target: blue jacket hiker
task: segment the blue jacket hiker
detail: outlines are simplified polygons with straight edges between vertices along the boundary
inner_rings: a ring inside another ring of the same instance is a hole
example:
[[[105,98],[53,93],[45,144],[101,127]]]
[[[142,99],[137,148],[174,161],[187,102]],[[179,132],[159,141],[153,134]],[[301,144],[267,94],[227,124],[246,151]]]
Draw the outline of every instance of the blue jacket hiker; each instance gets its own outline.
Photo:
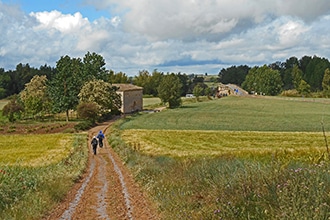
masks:
[[[102,134],[102,130],[100,130],[97,136],[97,137],[99,141],[99,145],[102,149],[103,145],[103,140],[105,137],[103,133]]]
[[[96,151],[98,143],[97,137],[95,136],[94,136],[91,142],[91,143],[93,150],[94,155],[96,155]]]

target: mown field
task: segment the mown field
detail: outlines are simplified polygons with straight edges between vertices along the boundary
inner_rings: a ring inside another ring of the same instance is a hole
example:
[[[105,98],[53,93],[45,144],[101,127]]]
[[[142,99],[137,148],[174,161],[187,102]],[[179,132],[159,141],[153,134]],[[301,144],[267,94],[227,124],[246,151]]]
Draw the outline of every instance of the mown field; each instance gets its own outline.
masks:
[[[222,99],[186,104],[181,108],[154,113],[143,114],[127,117],[108,130],[111,144],[132,171],[135,177],[158,205],[164,219],[330,219],[330,167],[327,144],[330,127],[330,106],[327,100],[300,99],[256,98],[227,97]],[[321,132],[323,125],[325,133]]]

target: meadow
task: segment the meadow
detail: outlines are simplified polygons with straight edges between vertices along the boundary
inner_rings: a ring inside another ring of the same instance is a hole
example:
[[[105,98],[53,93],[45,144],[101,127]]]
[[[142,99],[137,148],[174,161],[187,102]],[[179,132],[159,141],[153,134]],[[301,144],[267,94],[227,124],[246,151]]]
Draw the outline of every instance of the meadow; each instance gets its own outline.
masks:
[[[176,109],[168,109],[159,113],[146,113],[129,116],[115,124],[108,130],[109,142],[132,171],[135,178],[144,188],[158,207],[163,219],[330,219],[330,175],[329,154],[327,150],[327,139],[330,129],[330,104],[323,100],[227,97],[206,102],[193,102]]]

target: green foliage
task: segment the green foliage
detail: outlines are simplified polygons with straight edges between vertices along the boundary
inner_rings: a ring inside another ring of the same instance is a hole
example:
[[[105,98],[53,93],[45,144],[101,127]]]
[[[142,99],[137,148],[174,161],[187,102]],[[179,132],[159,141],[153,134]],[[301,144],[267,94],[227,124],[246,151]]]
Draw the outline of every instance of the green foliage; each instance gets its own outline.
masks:
[[[203,87],[199,84],[198,84],[194,87],[193,91],[193,95],[197,98],[197,101],[202,94],[203,92]]]
[[[38,114],[42,116],[51,111],[51,102],[47,93],[47,79],[45,75],[41,76],[36,75],[32,78],[30,82],[25,85],[25,89],[20,93],[20,97],[22,101],[24,104],[24,109],[26,114],[32,114],[32,116],[34,116]]]
[[[315,56],[311,58],[309,63],[307,64],[306,69],[304,73],[303,78],[311,87],[311,90],[314,91],[320,91],[322,88],[322,82],[325,70],[328,68],[330,68],[330,62],[326,59]]]
[[[129,83],[129,79],[127,75],[125,73],[121,72],[115,74],[114,72],[110,70],[108,74],[108,79],[106,81],[112,84],[117,83]]]
[[[107,79],[107,72],[105,66],[106,64],[104,59],[101,55],[97,54],[94,51],[93,53],[87,52],[84,57],[83,60],[83,78],[85,82],[95,79],[98,79],[106,81]]]
[[[303,80],[301,80],[299,86],[298,85],[297,91],[301,94],[305,96],[308,96],[311,92],[311,88],[309,84],[307,84],[307,82]]]
[[[18,98],[17,96],[13,96],[11,100],[3,107],[2,114],[3,116],[7,116],[10,122],[14,122],[15,120],[20,118],[22,113],[24,110],[23,106],[19,103]]]
[[[244,82],[247,75],[250,69],[251,68],[245,65],[240,65],[242,66],[232,66],[226,69],[223,68],[219,73],[219,81],[224,84],[229,84],[227,83],[235,84],[239,86]]]
[[[98,108],[97,104],[93,102],[83,102],[85,103],[80,103],[77,107],[77,111],[78,117],[92,122],[95,123],[95,122],[97,118],[99,109]]]
[[[70,120],[69,119],[69,110],[73,109],[77,106],[79,101],[78,94],[84,82],[84,79],[82,73],[82,64],[81,59],[73,58],[71,59],[68,55],[60,59],[57,63],[56,70],[57,68],[57,73],[52,81],[50,81],[49,87],[49,94],[53,102],[53,107],[56,112],[66,112],[66,121]]]
[[[146,94],[156,96],[158,95],[158,91],[157,89],[160,84],[163,77],[163,73],[162,72],[158,72],[155,68],[151,75],[147,70],[140,71],[136,77],[134,77],[134,81],[133,81],[135,85],[143,87],[143,94]]]
[[[273,70],[265,65],[262,67],[255,67],[251,69],[246,77],[246,79],[243,83],[241,87],[250,92],[252,91],[268,95],[276,95],[280,93],[283,84],[281,78],[279,71],[275,70]]]
[[[327,68],[324,73],[324,75],[322,83],[323,93],[325,97],[329,98],[330,96],[330,68]]]
[[[79,123],[74,126],[75,130],[80,131],[85,131],[91,128],[96,124],[94,123],[90,120],[86,120],[88,121],[84,121]]]
[[[302,71],[299,69],[298,65],[295,64],[292,70],[292,75],[294,88],[297,89],[298,89],[302,79]]]
[[[117,87],[112,86],[110,83],[105,82],[102,80],[93,80],[88,82],[83,86],[78,95],[79,98],[81,103],[87,102],[91,102],[96,104],[98,109],[98,113],[102,115],[105,115],[110,112],[115,113],[117,113],[121,107],[121,99],[120,95],[116,93]]]
[[[162,101],[163,103],[167,103],[169,104],[169,108],[175,108],[180,106],[181,104],[181,89],[182,85],[178,76],[173,73],[172,74],[168,74],[163,77],[161,82],[158,88],[159,97]]]

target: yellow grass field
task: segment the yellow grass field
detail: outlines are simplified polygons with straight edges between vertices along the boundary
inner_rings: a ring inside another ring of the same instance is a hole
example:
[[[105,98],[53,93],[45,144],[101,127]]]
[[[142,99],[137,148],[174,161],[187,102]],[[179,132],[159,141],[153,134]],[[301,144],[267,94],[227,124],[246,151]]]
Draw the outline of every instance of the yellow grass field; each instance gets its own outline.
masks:
[[[302,156],[307,156],[311,154],[315,154],[319,155],[326,151],[325,142],[322,132],[267,132],[245,131],[226,131],[170,130],[157,130],[131,129],[122,131],[122,137],[125,142],[145,153],[151,155],[166,155],[174,157],[182,157],[218,156],[225,155],[239,157],[254,157],[279,154],[284,155],[289,155],[297,157]]]
[[[70,151],[72,151],[73,141],[73,134],[42,134],[20,135],[0,135],[0,165],[10,165],[33,166],[43,166],[58,162],[65,157],[69,155]]]

